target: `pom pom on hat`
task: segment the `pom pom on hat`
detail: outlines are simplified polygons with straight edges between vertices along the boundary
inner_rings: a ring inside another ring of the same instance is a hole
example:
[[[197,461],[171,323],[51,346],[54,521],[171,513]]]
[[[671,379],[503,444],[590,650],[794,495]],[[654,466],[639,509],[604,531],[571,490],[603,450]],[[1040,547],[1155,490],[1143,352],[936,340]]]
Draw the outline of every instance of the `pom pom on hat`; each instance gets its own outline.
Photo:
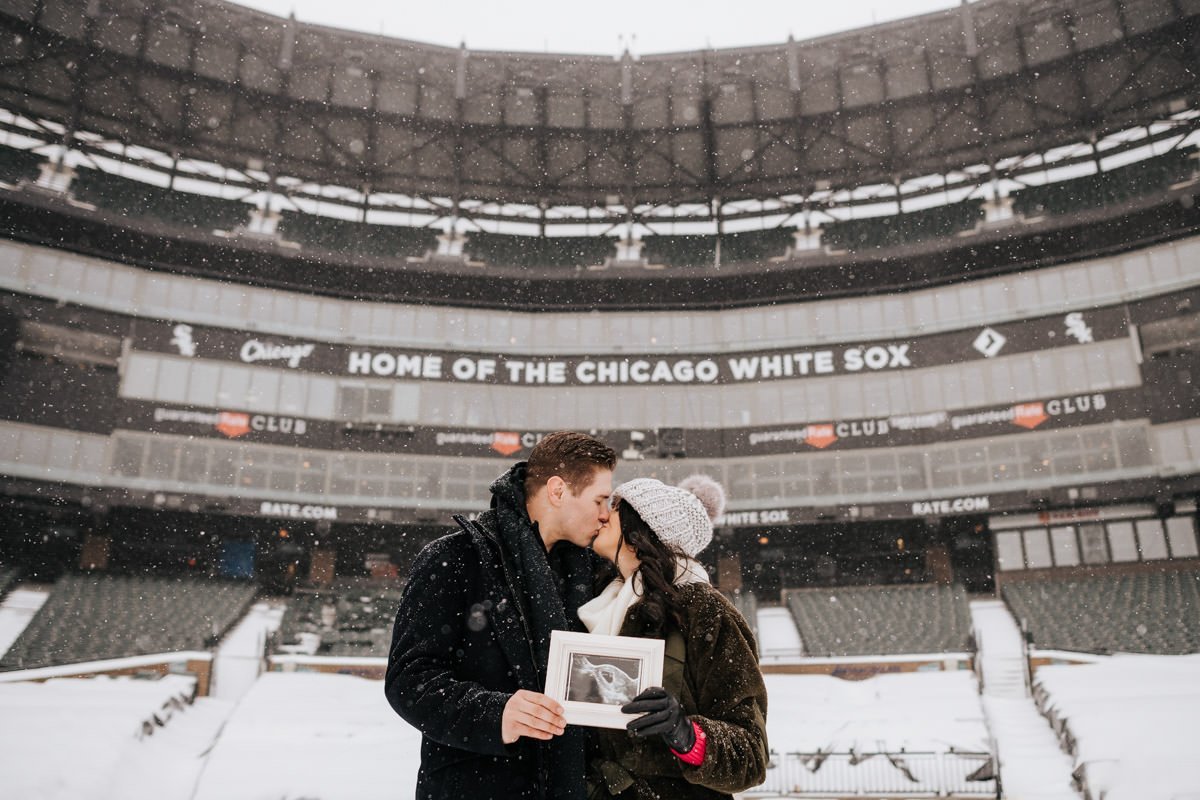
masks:
[[[650,478],[634,479],[618,486],[612,495],[629,504],[650,527],[662,542],[677,549],[688,557],[695,558],[711,541],[713,532],[712,523],[724,508],[724,492],[720,485],[707,476],[695,475],[684,480],[678,488]]]
[[[726,499],[722,486],[709,476],[701,474],[694,474],[680,482],[679,488],[692,493],[700,502],[711,521],[715,521],[724,511]]]

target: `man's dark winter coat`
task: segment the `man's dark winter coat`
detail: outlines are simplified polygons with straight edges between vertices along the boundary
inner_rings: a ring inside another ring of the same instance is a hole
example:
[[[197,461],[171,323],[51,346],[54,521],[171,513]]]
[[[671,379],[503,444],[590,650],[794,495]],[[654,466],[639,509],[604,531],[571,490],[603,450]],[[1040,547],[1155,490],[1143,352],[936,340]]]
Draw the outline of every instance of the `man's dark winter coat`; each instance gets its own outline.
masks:
[[[523,737],[511,745],[502,744],[501,724],[504,705],[518,688],[543,692],[551,629],[581,629],[575,612],[591,595],[591,553],[565,542],[555,546],[548,557],[541,539],[526,510],[523,485],[525,470],[521,462],[492,484],[492,506],[474,525],[434,541],[422,550],[415,562],[397,614],[385,683],[386,696],[396,713],[422,732],[421,763],[416,794],[418,800],[457,800],[534,798],[579,800],[585,796],[584,731],[572,726],[548,743]]]

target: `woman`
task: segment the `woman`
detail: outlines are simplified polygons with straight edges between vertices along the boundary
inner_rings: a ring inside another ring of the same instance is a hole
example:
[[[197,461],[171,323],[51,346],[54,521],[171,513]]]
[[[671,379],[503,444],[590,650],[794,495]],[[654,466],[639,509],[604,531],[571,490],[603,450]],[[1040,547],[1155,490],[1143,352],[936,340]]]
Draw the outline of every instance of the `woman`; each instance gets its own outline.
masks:
[[[579,617],[592,633],[666,639],[663,687],[648,688],[621,709],[635,715],[624,731],[597,729],[588,773],[591,798],[726,798],[763,782],[768,758],[765,723],[767,699],[753,635],[738,611],[712,585],[696,557],[712,540],[712,522],[723,510],[724,494],[720,486],[706,476],[692,476],[676,488],[653,479],[635,479],[619,486],[613,493],[614,511],[593,544],[594,551],[612,564],[617,574],[597,597],[579,609]]]

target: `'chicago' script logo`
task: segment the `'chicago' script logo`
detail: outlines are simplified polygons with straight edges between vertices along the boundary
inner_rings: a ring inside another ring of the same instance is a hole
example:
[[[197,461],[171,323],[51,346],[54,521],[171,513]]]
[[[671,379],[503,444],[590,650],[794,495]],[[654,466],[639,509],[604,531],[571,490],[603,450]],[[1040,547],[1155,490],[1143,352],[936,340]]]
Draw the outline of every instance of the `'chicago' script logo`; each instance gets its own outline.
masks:
[[[302,359],[312,354],[315,348],[314,344],[308,343],[300,345],[281,345],[264,343],[256,339],[246,340],[241,349],[240,357],[243,362],[250,363],[261,361],[285,360],[290,368],[297,368]]]

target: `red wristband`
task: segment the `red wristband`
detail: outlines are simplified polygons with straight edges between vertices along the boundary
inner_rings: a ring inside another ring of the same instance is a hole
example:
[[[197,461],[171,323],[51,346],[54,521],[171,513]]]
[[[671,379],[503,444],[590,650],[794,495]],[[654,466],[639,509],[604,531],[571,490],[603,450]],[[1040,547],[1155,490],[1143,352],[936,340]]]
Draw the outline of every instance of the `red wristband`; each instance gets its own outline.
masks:
[[[705,755],[706,747],[706,736],[702,727],[694,721],[692,723],[695,734],[695,741],[691,749],[686,753],[681,753],[672,749],[672,751],[680,760],[689,765],[696,766],[702,763]]]

